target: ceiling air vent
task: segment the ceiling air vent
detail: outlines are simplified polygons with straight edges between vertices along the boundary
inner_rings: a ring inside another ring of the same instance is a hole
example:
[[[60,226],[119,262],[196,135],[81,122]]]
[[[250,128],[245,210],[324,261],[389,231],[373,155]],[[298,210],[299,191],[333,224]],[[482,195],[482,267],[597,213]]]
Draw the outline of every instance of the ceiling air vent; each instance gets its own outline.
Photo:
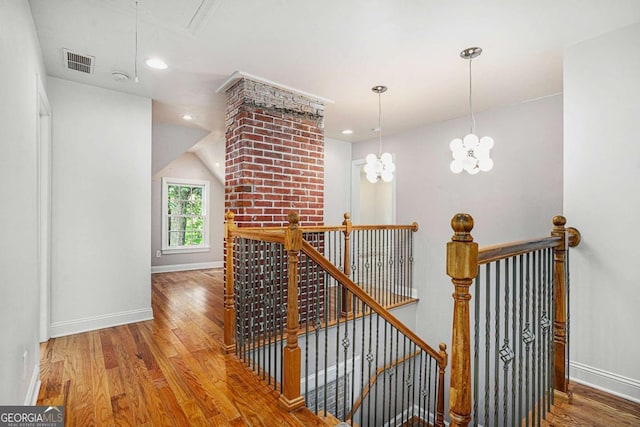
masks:
[[[64,60],[65,68],[81,72],[88,74],[92,74],[93,72],[95,57],[87,55],[77,53],[67,49],[63,49],[64,56]]]

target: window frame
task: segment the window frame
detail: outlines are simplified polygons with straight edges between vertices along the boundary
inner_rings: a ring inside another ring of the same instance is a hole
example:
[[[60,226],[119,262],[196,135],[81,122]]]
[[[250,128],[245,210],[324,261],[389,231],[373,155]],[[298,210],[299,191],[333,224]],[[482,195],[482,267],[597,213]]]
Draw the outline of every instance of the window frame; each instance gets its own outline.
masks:
[[[204,252],[210,251],[209,236],[209,181],[193,179],[162,177],[162,201],[161,216],[162,228],[161,248],[162,254],[178,254]],[[175,246],[169,246],[169,229],[168,196],[169,192],[167,188],[171,185],[197,187],[203,187],[202,198],[202,208],[203,226],[203,242],[201,245]]]

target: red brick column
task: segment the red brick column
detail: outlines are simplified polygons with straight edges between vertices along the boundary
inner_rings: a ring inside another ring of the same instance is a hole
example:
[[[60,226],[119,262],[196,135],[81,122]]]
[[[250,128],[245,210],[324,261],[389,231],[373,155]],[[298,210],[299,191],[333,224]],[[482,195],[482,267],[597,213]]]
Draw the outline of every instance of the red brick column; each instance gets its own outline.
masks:
[[[301,225],[323,225],[324,159],[324,106],[322,102],[307,96],[243,77],[226,90],[227,102],[226,116],[225,209],[233,211],[238,226],[263,226],[286,225],[288,212],[299,212]]]

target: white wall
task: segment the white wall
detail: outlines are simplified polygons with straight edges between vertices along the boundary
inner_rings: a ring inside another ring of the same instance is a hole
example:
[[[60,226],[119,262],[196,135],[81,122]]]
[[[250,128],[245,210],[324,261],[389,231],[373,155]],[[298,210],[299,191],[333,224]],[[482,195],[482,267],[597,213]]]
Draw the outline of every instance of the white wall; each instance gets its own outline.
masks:
[[[194,153],[187,152],[180,156],[152,177],[151,233],[151,263],[153,271],[164,271],[181,270],[195,268],[202,268],[221,267],[223,262],[224,208],[224,187],[219,181],[199,159]],[[192,179],[209,181],[209,221],[208,225],[210,232],[210,251],[184,254],[163,254],[160,258],[156,258],[156,251],[161,249],[162,228],[161,224],[162,212],[162,177]]]
[[[344,213],[350,211],[351,171],[351,143],[337,140],[329,138],[325,138],[324,153],[325,158],[324,185],[324,223],[327,225],[337,225],[342,224],[344,217]]]
[[[636,227],[640,214],[640,140],[638,136],[640,121],[640,23],[573,46],[566,51],[564,63],[565,111],[565,137],[564,188],[565,213],[570,223],[579,228],[584,241],[571,254],[571,344],[572,376],[577,379],[640,400],[640,333],[635,329],[640,323],[640,283],[636,268],[639,255]]]
[[[55,78],[48,78],[49,96],[54,112],[53,122],[52,251],[52,335],[56,336],[151,318],[150,252],[151,206],[151,100],[139,97]]]
[[[192,147],[199,141],[208,135],[209,131],[191,127],[174,125],[163,123],[153,123],[152,128],[152,173],[155,174],[168,165],[180,155]]]
[[[562,96],[554,96],[537,101],[495,109],[476,114],[477,132],[480,136],[491,135],[496,142],[491,154],[496,164],[491,172],[474,175],[453,174],[448,167],[452,159],[449,144],[453,138],[463,136],[468,130],[469,118],[465,117],[384,137],[383,150],[395,153],[397,188],[397,224],[409,224],[416,220],[420,227],[415,236],[414,259],[414,284],[421,299],[416,331],[433,346],[441,342],[450,343],[452,314],[452,285],[445,271],[445,248],[453,233],[450,227],[451,217],[458,212],[469,212],[475,219],[474,239],[482,245],[539,236],[548,236],[552,227],[551,218],[562,212]],[[353,159],[364,158],[368,152],[377,148],[375,141],[353,144]]]
[[[32,393],[37,392],[39,357],[39,301],[38,258],[37,137],[36,119],[38,112],[36,75],[45,76],[42,57],[28,2],[22,1],[0,0],[0,105],[0,197],[2,201],[0,209],[0,223],[2,227],[0,242],[0,359],[0,405],[14,405],[31,404]]]

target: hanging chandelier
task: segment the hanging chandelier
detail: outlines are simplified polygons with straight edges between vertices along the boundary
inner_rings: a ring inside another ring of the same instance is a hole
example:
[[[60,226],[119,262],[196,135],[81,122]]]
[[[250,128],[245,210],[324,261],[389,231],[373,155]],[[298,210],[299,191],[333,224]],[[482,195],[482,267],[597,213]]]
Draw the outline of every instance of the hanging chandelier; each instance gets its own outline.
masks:
[[[378,105],[379,109],[378,122],[379,143],[378,148],[378,155],[372,153],[366,156],[366,162],[364,169],[368,182],[375,183],[381,179],[385,182],[389,182],[393,180],[393,173],[395,170],[395,166],[391,154],[387,152],[382,153],[382,137],[381,114],[381,94],[387,91],[387,86],[377,85],[372,88],[373,92],[378,94]]]
[[[454,160],[450,164],[451,171],[455,173],[459,173],[463,170],[470,174],[474,175],[481,171],[490,171],[493,167],[493,161],[490,157],[490,150],[494,147],[494,142],[492,138],[487,136],[480,138],[475,134],[475,120],[473,112],[472,95],[472,79],[471,66],[473,58],[477,57],[482,53],[482,49],[478,47],[472,47],[462,51],[459,56],[469,61],[469,104],[471,124],[470,127],[470,133],[462,139],[458,138],[451,141],[450,146]]]

